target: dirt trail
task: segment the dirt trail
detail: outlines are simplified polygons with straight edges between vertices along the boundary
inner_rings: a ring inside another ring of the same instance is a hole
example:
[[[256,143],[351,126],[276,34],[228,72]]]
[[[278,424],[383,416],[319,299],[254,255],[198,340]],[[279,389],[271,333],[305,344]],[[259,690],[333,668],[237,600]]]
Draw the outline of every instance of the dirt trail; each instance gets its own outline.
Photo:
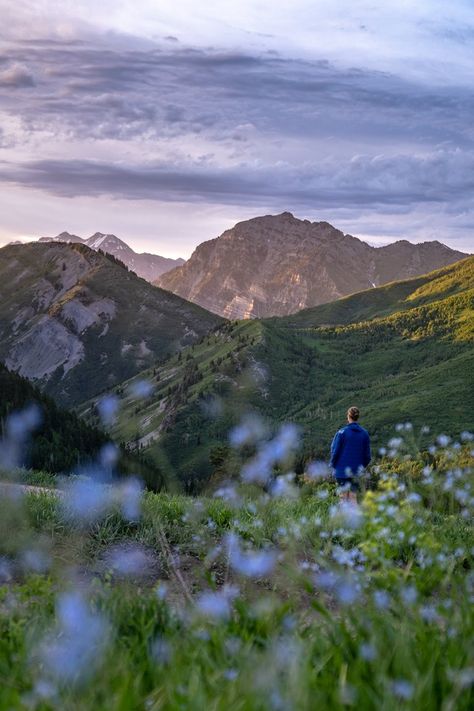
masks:
[[[0,493],[5,490],[5,493],[47,493],[52,494],[56,496],[62,496],[63,492],[57,489],[50,488],[41,486],[21,484],[14,482],[0,481]]]

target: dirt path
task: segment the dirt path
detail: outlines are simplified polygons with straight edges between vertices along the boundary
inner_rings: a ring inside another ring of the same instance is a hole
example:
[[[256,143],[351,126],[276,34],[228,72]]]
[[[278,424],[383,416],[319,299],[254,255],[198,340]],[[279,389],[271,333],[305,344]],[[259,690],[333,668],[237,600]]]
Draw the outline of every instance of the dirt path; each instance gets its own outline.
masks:
[[[18,494],[27,493],[47,493],[52,494],[55,496],[62,496],[63,492],[57,489],[33,485],[20,484],[14,482],[0,481],[0,493],[4,492],[13,494],[18,493]]]

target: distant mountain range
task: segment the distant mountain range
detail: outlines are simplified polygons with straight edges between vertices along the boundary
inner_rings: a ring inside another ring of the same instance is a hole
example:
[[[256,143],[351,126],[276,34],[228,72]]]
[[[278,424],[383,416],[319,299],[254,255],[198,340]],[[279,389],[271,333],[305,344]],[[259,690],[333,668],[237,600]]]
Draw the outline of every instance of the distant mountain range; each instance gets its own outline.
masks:
[[[83,239],[76,235],[67,232],[63,232],[55,237],[41,237],[38,242],[60,242],[84,244],[93,249],[109,253],[118,258],[139,276],[151,282],[155,281],[158,277],[167,271],[183,264],[185,260],[180,258],[176,259],[166,258],[158,255],[147,253],[137,253],[126,243],[114,235],[97,232],[88,239]]]
[[[184,264],[164,273],[157,279],[156,284],[215,313],[230,319],[282,316],[337,299],[346,295],[397,280],[413,277],[450,264],[466,256],[436,241],[413,244],[404,240],[376,248],[357,238],[343,233],[326,222],[313,222],[296,219],[289,211],[279,215],[258,217],[237,224],[219,237],[200,244]]]
[[[10,369],[34,381],[63,404],[73,405],[121,381],[153,363],[194,342],[222,321],[220,317],[150,284],[120,264],[114,256],[101,254],[83,244],[49,241],[7,246],[0,249],[0,359]]]
[[[54,237],[40,237],[39,243],[56,242],[79,244],[113,255],[139,276],[208,310],[229,319],[261,318],[286,315],[393,281],[413,277],[447,265],[465,257],[464,253],[452,249],[436,240],[415,244],[402,240],[378,248],[349,234],[345,234],[328,223],[296,219],[289,211],[281,214],[257,217],[238,223],[217,238],[204,242],[197,247],[189,260],[171,259],[148,253],[138,253],[116,235],[98,232],[86,239],[65,231]]]

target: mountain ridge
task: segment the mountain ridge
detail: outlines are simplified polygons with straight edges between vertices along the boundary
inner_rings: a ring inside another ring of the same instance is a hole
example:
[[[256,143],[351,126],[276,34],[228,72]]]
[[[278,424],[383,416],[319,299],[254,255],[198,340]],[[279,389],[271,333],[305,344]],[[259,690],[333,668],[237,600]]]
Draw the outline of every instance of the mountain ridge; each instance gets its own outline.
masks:
[[[176,259],[168,258],[146,252],[140,253],[135,251],[124,241],[113,234],[97,232],[90,237],[85,239],[63,230],[57,237],[42,237],[37,241],[41,243],[61,242],[85,245],[95,250],[101,250],[113,255],[122,261],[139,276],[152,283],[162,274],[171,269],[184,264],[185,260],[180,258]]]

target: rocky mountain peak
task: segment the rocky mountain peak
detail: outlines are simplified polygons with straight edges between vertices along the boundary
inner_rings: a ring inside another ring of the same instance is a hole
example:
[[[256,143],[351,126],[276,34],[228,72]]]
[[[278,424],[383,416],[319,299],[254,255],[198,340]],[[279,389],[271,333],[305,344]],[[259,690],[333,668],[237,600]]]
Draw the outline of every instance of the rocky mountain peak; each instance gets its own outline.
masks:
[[[135,253],[124,241],[112,234],[97,232],[84,242],[90,247],[95,250],[100,249],[109,253],[119,256],[116,252],[129,252],[134,255]]]
[[[443,245],[429,243],[427,248],[404,240],[386,247],[376,248],[349,234],[345,234],[326,221],[314,222],[297,219],[290,211],[275,215],[265,215],[240,222],[217,238],[201,244],[186,263],[161,276],[157,281],[158,285],[228,318],[240,318],[282,316],[388,282],[422,274],[461,259],[464,255]]]
[[[72,239],[78,239],[76,240],[82,239],[76,235],[72,234],[67,231],[62,231],[55,239],[59,241],[61,240],[64,241],[68,241]]]

